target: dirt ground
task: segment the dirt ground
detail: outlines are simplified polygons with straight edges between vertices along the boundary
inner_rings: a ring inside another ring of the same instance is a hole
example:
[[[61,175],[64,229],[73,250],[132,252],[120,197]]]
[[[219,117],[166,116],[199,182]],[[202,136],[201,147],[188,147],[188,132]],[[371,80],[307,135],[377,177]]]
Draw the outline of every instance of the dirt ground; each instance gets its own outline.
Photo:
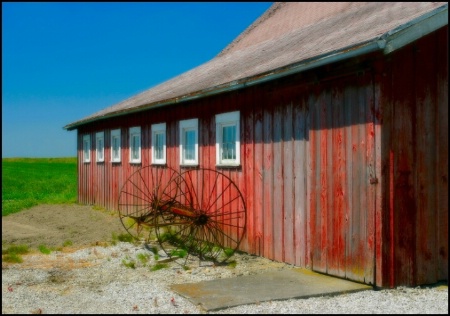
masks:
[[[61,247],[65,241],[71,241],[73,247],[93,246],[99,243],[112,241],[113,232],[117,235],[127,233],[120,220],[117,213],[101,210],[97,210],[90,206],[71,204],[63,205],[40,205],[17,213],[2,217],[2,248],[11,245],[27,245],[31,248],[37,249],[41,244],[47,247]]]

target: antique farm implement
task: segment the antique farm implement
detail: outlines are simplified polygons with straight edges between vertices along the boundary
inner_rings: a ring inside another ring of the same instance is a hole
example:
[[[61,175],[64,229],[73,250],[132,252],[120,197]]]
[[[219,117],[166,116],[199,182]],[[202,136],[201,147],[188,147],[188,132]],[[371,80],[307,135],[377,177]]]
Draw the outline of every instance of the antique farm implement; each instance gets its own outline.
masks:
[[[120,220],[125,228],[134,238],[147,240],[156,239],[160,246],[169,257],[187,257],[191,255],[197,256],[202,260],[209,260],[220,263],[228,259],[237,249],[244,235],[246,226],[246,209],[243,197],[235,182],[228,176],[221,172],[210,169],[196,168],[178,172],[168,167],[154,166],[148,166],[139,169],[128,178],[121,189],[118,202]]]

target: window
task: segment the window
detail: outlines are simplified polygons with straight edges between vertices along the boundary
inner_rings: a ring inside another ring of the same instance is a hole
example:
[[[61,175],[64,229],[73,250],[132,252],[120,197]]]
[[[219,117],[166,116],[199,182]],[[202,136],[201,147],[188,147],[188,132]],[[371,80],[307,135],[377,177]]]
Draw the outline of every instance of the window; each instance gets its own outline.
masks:
[[[131,128],[130,129],[130,163],[140,163],[141,161],[141,128],[139,127],[133,127]]]
[[[198,165],[198,119],[192,119],[188,120],[180,121],[180,165]]]
[[[99,162],[104,162],[104,132],[97,132],[96,135],[96,161]]]
[[[161,123],[159,124],[154,124],[151,126],[152,138],[152,149],[151,147],[152,163],[155,164],[166,164],[166,123]]]
[[[84,135],[83,138],[83,162],[90,162],[90,146],[91,148],[90,141],[90,135]]]
[[[216,164],[219,166],[240,166],[240,115],[239,111],[235,111],[216,115]]]
[[[120,129],[116,129],[111,131],[111,160],[113,163],[122,161],[121,160],[121,131]]]

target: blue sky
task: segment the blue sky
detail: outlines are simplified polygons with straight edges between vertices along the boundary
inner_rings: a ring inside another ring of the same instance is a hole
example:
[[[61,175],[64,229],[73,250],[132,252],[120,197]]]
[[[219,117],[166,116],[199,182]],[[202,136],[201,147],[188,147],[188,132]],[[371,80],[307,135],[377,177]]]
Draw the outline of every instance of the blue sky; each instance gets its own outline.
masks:
[[[2,157],[76,157],[76,131],[67,131],[62,128],[68,124],[132,96],[204,63],[212,58],[271,6],[271,2],[241,2],[159,3],[155,2],[141,3],[112,2],[108,3],[78,2],[47,3],[43,2],[27,3],[2,2]]]

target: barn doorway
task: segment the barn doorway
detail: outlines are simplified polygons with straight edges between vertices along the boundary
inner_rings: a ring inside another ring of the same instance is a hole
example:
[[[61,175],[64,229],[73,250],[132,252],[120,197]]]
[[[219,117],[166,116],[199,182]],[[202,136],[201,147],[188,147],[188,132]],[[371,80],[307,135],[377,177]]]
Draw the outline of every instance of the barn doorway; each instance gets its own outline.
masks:
[[[310,110],[310,166],[309,170],[310,192],[310,218],[311,246],[310,256],[312,270],[368,284],[374,284],[375,262],[374,258],[375,252],[375,187],[377,180],[375,176],[375,131],[374,118],[371,109],[373,105],[373,87],[370,72],[356,74],[327,83],[315,96],[314,106]]]

